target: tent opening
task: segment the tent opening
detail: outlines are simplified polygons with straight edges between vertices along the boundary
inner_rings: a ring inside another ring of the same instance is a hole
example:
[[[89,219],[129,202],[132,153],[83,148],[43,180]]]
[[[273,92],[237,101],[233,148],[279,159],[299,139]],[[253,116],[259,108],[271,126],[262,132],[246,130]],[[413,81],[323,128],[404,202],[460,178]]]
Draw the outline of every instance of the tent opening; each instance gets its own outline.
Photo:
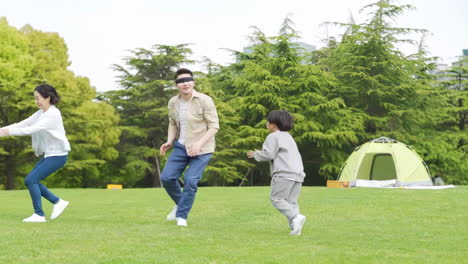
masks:
[[[393,159],[391,154],[376,154],[373,159],[370,176],[370,180],[389,180],[396,179],[396,171]]]

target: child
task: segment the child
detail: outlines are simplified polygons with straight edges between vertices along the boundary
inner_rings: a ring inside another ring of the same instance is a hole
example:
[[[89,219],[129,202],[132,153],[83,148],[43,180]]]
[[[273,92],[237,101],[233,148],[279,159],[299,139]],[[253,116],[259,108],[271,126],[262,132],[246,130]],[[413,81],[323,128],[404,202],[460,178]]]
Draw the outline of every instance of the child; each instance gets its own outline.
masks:
[[[263,144],[262,150],[248,151],[247,158],[255,158],[256,161],[269,161],[272,178],[271,185],[271,195],[270,199],[272,203],[281,213],[287,217],[291,231],[288,235],[300,235],[305,221],[306,217],[299,212],[299,207],[297,202],[305,175],[303,168],[302,159],[297,146],[292,136],[287,131],[291,130],[293,123],[293,119],[289,112],[282,110],[276,110],[269,113],[267,117],[267,128],[270,133]]]

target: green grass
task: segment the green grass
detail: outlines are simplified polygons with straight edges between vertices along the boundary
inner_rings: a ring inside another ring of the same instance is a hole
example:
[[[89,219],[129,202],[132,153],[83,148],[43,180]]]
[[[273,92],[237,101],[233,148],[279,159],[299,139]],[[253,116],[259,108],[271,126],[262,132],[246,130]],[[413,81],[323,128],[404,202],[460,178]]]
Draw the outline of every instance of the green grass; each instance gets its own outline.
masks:
[[[32,214],[29,194],[25,191],[0,191],[0,263],[80,263],[314,263],[468,263],[468,187],[444,190],[362,189],[329,189],[317,187],[304,187],[300,198],[301,210],[308,218],[301,237],[288,236],[289,229],[285,218],[270,205],[268,187],[217,188],[207,187],[200,189],[186,228],[176,226],[174,222],[166,222],[165,217],[173,206],[163,189],[133,189],[119,190],[81,189],[56,189],[52,191],[72,203],[60,218],[46,223],[22,223],[21,219]],[[44,200],[45,215],[50,216],[51,205]]]

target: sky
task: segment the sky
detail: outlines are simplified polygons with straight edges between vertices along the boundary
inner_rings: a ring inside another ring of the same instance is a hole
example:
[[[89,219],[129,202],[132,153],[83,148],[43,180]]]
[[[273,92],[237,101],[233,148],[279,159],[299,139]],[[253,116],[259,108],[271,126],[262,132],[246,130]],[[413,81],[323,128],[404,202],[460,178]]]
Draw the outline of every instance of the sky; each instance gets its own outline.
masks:
[[[240,51],[249,44],[248,36],[253,32],[253,27],[257,27],[268,36],[276,36],[285,18],[290,17],[301,37],[299,41],[307,43],[319,48],[325,45],[323,40],[330,36],[338,36],[344,30],[333,26],[324,26],[323,22],[349,22],[350,14],[358,24],[369,18],[365,12],[358,12],[362,7],[376,1],[370,0],[327,0],[323,1],[301,0],[167,0],[25,0],[0,0],[0,17],[5,17],[10,25],[19,28],[27,24],[38,30],[49,32],[56,32],[65,40],[71,64],[69,69],[77,75],[88,77],[92,85],[100,92],[118,89],[116,74],[110,67],[114,64],[123,65],[123,58],[130,55],[129,50],[140,48],[150,49],[154,44],[173,45],[188,43],[195,54],[190,58],[201,61],[205,56],[218,64],[226,65],[232,62],[233,58],[227,49]],[[412,5],[417,9],[404,12],[395,22],[396,26],[425,29],[430,32],[425,41],[430,55],[440,57],[439,63],[449,64],[462,54],[462,49],[468,49],[468,0],[399,0],[392,3],[398,5]],[[414,47],[404,46],[399,47],[406,55],[414,51]],[[201,64],[189,65],[193,70],[203,70]],[[408,36],[419,42],[421,35]]]

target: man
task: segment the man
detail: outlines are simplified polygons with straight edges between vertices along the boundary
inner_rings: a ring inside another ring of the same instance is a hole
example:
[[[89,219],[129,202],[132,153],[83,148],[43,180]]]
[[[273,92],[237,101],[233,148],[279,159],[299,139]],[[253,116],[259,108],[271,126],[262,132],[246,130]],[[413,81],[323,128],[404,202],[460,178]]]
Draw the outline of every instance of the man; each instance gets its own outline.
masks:
[[[170,221],[177,221],[177,226],[187,226],[187,221],[188,215],[193,205],[198,187],[197,185],[202,176],[204,170],[212,156],[215,149],[215,135],[219,129],[219,122],[216,108],[211,97],[194,90],[194,81],[192,72],[187,69],[183,68],[176,71],[176,85],[179,90],[179,94],[171,98],[168,103],[169,113],[168,139],[160,148],[160,154],[165,155],[166,151],[173,146],[174,148],[166,163],[161,176],[161,180],[165,189],[176,205],[166,218]],[[178,180],[187,167],[184,176],[184,187],[182,192]]]

